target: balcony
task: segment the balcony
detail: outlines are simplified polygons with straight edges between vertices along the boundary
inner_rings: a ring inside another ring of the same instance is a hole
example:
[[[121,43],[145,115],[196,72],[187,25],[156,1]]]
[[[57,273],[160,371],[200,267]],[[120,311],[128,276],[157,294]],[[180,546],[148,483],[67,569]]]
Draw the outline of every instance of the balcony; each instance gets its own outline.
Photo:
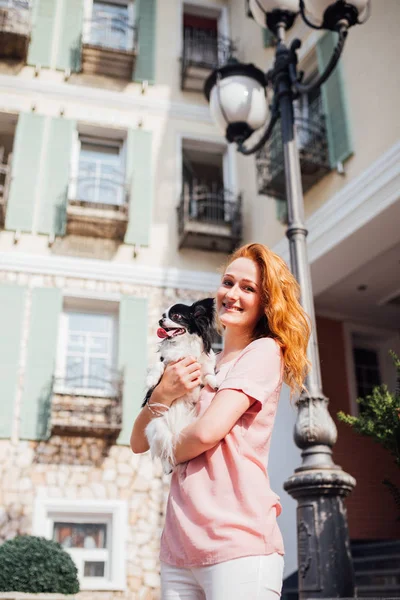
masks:
[[[181,90],[202,92],[205,80],[211,71],[227,63],[229,59],[235,55],[236,47],[230,39],[219,35],[215,31],[202,29],[197,29],[190,27],[184,27],[183,50],[181,64]]]
[[[309,115],[307,119],[296,114],[295,122],[300,159],[303,192],[306,192],[330,171],[329,155],[325,119],[322,109],[321,99],[319,97],[309,108]],[[286,200],[283,145],[282,141],[280,123],[275,126],[271,139],[266,144],[263,149],[256,154],[256,161],[258,193],[274,197],[280,200]]]
[[[0,56],[3,58],[21,60],[26,60],[31,31],[31,12],[28,0],[0,0]]]
[[[69,376],[65,378],[55,378],[54,382],[51,412],[51,434],[61,436],[77,436],[106,438],[111,442],[116,440],[122,428],[122,401],[123,379],[121,373],[110,369],[104,377],[95,377]]]
[[[124,174],[105,164],[100,161],[88,162],[81,161],[78,178],[71,181],[69,197],[66,212],[66,233],[70,235],[79,235],[91,237],[98,237],[106,239],[123,240],[127,229],[129,208],[128,203],[128,192],[125,180]]]
[[[138,32],[137,27],[131,24],[127,15],[121,14],[112,14],[105,11],[97,11],[85,27],[86,31],[82,46],[82,73],[90,75],[104,75],[131,81],[134,70],[138,47]]]
[[[242,237],[241,195],[235,196],[229,191],[216,186],[195,185],[191,186],[184,184],[184,188],[178,208],[178,226],[179,248],[193,248],[228,253],[235,249],[240,242]]]
[[[5,159],[4,154],[4,148],[0,148],[0,227],[3,228],[5,224],[6,212],[9,189],[11,178],[11,168],[12,154],[8,154],[8,159]]]

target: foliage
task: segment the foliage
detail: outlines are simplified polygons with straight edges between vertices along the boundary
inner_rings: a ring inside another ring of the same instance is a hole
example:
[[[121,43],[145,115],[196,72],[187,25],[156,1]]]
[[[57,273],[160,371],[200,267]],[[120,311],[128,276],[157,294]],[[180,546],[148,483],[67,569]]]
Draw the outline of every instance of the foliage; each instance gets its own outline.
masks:
[[[400,469],[400,360],[394,352],[390,352],[397,371],[397,384],[395,393],[390,393],[386,385],[382,385],[374,388],[372,394],[356,400],[361,409],[358,418],[341,412],[338,413],[338,419],[353,427],[355,431],[363,435],[370,437],[389,451],[394,458],[396,464]],[[389,488],[400,511],[400,489],[393,483],[386,479],[382,482]]]
[[[50,593],[73,594],[79,592],[79,585],[76,566],[70,556],[61,545],[53,541],[40,537],[24,535],[9,540],[0,546],[0,592],[7,591],[37,593]]]

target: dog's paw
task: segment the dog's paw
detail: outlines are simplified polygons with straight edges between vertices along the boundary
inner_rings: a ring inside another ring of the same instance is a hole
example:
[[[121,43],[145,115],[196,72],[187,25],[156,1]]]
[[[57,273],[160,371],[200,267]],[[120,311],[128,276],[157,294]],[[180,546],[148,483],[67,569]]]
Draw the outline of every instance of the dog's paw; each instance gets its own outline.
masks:
[[[206,384],[210,386],[213,390],[217,390],[218,388],[216,381],[216,376],[213,374],[207,374],[204,379]]]

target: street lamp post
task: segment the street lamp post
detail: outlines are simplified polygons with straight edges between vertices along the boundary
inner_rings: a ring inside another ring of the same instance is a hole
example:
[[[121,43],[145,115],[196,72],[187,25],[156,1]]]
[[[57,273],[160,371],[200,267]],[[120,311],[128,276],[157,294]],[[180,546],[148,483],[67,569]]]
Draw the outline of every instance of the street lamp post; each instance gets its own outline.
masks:
[[[323,0],[248,0],[248,7],[256,21],[263,27],[267,27],[276,35],[277,43],[274,66],[266,74],[252,64],[241,64],[233,60],[213,72],[205,82],[205,94],[210,103],[212,116],[229,141],[237,144],[238,151],[247,156],[260,150],[269,139],[276,124],[280,118],[284,155],[285,179],[288,210],[288,225],[286,233],[289,240],[291,268],[300,285],[302,305],[310,317],[312,329],[307,355],[313,367],[306,381],[306,389],[297,402],[298,414],[294,432],[295,442],[302,451],[302,463],[283,486],[298,501],[297,526],[300,600],[308,598],[349,597],[354,595],[354,580],[344,499],[353,489],[356,480],[332,462],[332,448],[337,438],[336,427],[328,411],[328,400],[323,393],[316,330],[313,296],[307,250],[300,165],[295,131],[293,102],[301,95],[320,87],[329,77],[339,60],[350,27],[367,19],[369,15],[369,0],[333,1]],[[296,38],[288,48],[285,43],[285,33],[293,24],[299,11],[303,19],[310,27],[335,31],[338,35],[337,43],[326,69],[314,83],[305,85],[297,68],[297,52],[302,42]],[[269,86],[273,91],[269,122],[266,91]],[[262,133],[250,148],[245,144],[257,130]]]

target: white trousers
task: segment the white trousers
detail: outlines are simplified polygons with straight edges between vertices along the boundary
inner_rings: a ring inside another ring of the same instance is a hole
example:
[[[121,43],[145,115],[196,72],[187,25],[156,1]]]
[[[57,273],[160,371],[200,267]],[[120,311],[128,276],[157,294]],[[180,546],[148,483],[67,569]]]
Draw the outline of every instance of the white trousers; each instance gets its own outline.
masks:
[[[175,567],[161,562],[161,600],[279,600],[282,586],[284,561],[281,555],[275,553],[270,555],[244,557],[227,561],[213,565],[191,568]]]

